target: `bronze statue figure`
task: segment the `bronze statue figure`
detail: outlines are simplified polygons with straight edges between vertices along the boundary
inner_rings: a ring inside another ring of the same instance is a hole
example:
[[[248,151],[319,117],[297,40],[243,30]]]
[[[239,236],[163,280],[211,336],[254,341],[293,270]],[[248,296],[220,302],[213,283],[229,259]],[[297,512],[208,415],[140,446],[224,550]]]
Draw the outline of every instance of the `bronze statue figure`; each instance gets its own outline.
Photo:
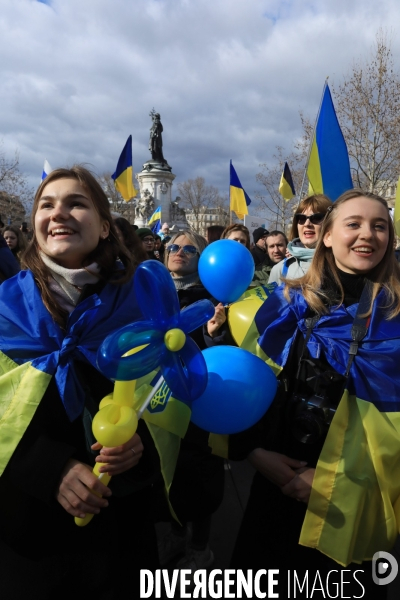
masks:
[[[149,149],[152,155],[152,159],[159,162],[163,164],[166,163],[163,155],[162,146],[163,146],[162,137],[163,127],[160,118],[160,114],[155,112],[153,108],[150,114],[153,122],[150,132]]]

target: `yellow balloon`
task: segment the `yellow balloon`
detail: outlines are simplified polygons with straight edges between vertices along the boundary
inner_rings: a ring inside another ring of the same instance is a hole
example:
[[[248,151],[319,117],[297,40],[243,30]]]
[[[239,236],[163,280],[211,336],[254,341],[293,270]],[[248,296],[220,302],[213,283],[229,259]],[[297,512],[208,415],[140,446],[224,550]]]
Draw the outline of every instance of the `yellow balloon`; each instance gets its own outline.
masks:
[[[169,351],[176,352],[181,350],[185,343],[186,339],[185,333],[181,329],[177,328],[173,328],[166,332],[164,338],[164,342]]]
[[[238,346],[240,347],[253,321],[258,310],[264,301],[254,295],[244,300],[233,303],[229,308],[227,317],[230,330],[234,339]]]
[[[108,404],[102,408],[95,416],[93,420],[92,427],[93,433],[96,439],[102,446],[111,447],[122,445],[132,438],[138,426],[138,421],[136,411],[129,407],[112,404]]]

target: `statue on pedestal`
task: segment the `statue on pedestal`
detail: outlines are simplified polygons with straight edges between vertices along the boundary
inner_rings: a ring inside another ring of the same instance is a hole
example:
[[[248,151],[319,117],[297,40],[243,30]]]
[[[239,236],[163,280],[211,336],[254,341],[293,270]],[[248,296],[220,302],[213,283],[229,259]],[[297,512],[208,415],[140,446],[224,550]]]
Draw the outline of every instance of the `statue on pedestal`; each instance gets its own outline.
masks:
[[[150,113],[153,123],[150,132],[149,149],[152,155],[152,159],[162,164],[166,163],[163,155],[162,146],[163,146],[162,137],[163,127],[160,118],[160,114],[155,112],[153,108]]]

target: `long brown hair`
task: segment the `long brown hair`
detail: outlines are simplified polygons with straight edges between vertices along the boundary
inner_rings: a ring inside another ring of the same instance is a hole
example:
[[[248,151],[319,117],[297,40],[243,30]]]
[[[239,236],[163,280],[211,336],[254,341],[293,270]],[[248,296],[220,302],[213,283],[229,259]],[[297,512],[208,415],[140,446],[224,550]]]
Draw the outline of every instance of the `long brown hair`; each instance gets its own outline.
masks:
[[[98,245],[82,262],[83,269],[95,261],[100,266],[100,277],[111,283],[122,284],[126,282],[132,277],[136,265],[134,259],[120,242],[111,216],[109,202],[105,193],[93,174],[87,169],[79,164],[69,168],[60,168],[53,171],[42,181],[36,192],[33,204],[31,219],[33,235],[32,239],[22,258],[22,266],[32,271],[41,293],[43,302],[58,324],[64,325],[67,314],[56,302],[50,293],[48,284],[50,273],[40,256],[40,248],[37,240],[35,228],[35,217],[40,199],[47,184],[51,183],[60,179],[75,179],[87,190],[95,208],[101,219],[108,222],[110,228],[108,237],[105,241],[100,239]],[[117,257],[122,263],[125,269],[119,269],[116,265]]]
[[[290,290],[294,288],[300,288],[308,304],[316,313],[321,314],[329,312],[326,304],[328,298],[323,291],[324,281],[329,278],[333,280],[341,294],[341,304],[344,299],[344,291],[339,277],[337,265],[331,248],[324,245],[324,236],[331,230],[338,211],[341,205],[352,199],[363,197],[379,202],[386,208],[388,216],[388,229],[389,237],[386,251],[380,263],[368,273],[368,277],[373,283],[371,304],[366,316],[371,314],[374,301],[381,288],[385,289],[387,300],[387,318],[391,319],[400,314],[400,267],[395,257],[394,250],[395,231],[386,200],[378,195],[355,188],[342,194],[329,210],[322,224],[321,233],[310,268],[304,276],[296,280],[285,280],[284,296],[290,301]]]
[[[302,199],[296,209],[296,214],[303,213],[310,208],[312,209],[314,213],[319,213],[326,214],[328,208],[332,205],[332,201],[324,194],[315,194]],[[297,220],[294,217],[291,229],[288,235],[290,242],[299,237],[298,226]]]
[[[13,225],[7,225],[2,231],[3,238],[7,231],[11,231],[17,238],[17,246],[10,250],[17,259],[20,263],[22,256],[26,248],[27,244],[25,237],[21,230],[17,227]]]

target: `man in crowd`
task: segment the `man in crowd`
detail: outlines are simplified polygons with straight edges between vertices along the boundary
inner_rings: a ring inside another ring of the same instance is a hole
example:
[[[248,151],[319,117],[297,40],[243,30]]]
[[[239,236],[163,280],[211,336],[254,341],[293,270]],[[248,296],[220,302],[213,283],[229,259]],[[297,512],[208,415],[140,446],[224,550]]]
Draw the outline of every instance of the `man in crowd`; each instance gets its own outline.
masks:
[[[261,226],[253,231],[253,237],[255,246],[251,251],[254,261],[256,267],[264,263],[270,264],[269,258],[266,245],[266,239],[270,232]]]
[[[288,242],[286,235],[282,231],[274,230],[269,233],[266,237],[266,244],[268,255],[271,261],[275,264],[279,262],[285,258],[286,254],[286,250]]]

